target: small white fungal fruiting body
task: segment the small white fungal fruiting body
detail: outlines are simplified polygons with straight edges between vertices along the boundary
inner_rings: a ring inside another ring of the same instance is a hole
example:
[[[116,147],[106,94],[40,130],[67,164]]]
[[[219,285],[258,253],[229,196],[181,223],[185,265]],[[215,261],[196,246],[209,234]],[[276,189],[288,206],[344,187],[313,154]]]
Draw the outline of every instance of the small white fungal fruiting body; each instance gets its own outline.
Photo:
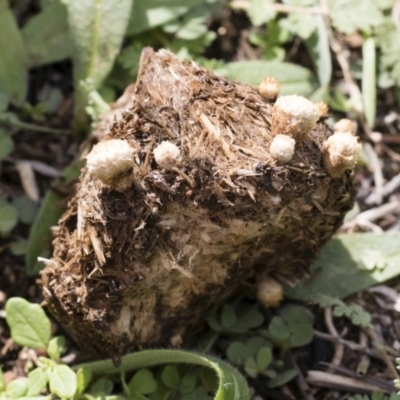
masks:
[[[280,283],[274,279],[269,277],[266,277],[257,283],[256,290],[257,298],[260,302],[262,304],[267,308],[271,307],[275,307],[279,305],[283,298],[283,289]]]
[[[325,168],[331,177],[335,178],[340,176],[348,169],[354,168],[362,148],[358,138],[353,136],[352,132],[340,132],[335,132],[335,133],[327,139],[323,146],[323,159]]]
[[[277,161],[281,163],[285,163],[289,162],[292,158],[294,154],[296,142],[293,138],[287,135],[277,134],[273,139],[270,145],[270,153]]]
[[[344,118],[339,120],[334,124],[334,128],[335,132],[349,132],[354,135],[355,134],[357,129],[357,125],[356,122],[349,120],[351,119]]]
[[[181,151],[176,145],[171,142],[167,141],[163,141],[162,143],[155,148],[153,153],[156,162],[160,167],[165,169],[170,170],[176,166],[180,160],[181,156]]]
[[[87,160],[87,166],[89,173],[100,180],[105,184],[111,186],[114,190],[123,191],[132,183],[132,172],[134,164],[134,156],[137,151],[129,145],[127,141],[119,139],[111,139],[96,144],[86,158]]]
[[[303,140],[311,130],[315,128],[317,122],[320,117],[320,112],[317,106],[309,100],[301,96],[294,95],[293,95],[279,97],[274,106],[272,114],[271,129],[272,135],[283,134],[291,136],[297,141]]]
[[[262,79],[262,81],[259,86],[259,92],[262,97],[269,101],[275,101],[277,97],[279,94],[280,89],[280,85],[278,79],[273,77],[267,77]]]

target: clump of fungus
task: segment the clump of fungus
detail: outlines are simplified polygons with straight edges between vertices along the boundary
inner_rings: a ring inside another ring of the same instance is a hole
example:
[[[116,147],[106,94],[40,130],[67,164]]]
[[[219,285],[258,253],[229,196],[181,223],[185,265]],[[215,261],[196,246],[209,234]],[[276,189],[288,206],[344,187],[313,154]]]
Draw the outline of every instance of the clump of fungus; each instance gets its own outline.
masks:
[[[279,94],[280,89],[280,85],[278,79],[274,77],[267,77],[262,80],[262,81],[259,86],[259,92],[262,97],[268,101],[275,101]]]
[[[356,122],[346,118],[344,118],[339,120],[334,124],[334,128],[335,132],[348,132],[354,135],[355,134],[357,130],[357,126]]]
[[[286,135],[278,134],[272,140],[270,146],[270,152],[273,158],[275,158],[278,162],[282,163],[286,163],[290,161],[294,154],[296,141],[291,137]]]
[[[280,304],[283,299],[283,290],[282,286],[279,282],[272,278],[267,276],[268,277],[262,277],[260,281],[256,284],[256,292],[257,298],[262,305],[267,308],[272,307],[276,307]]]
[[[132,182],[133,177],[132,173],[134,164],[134,149],[129,145],[127,141],[119,139],[112,139],[101,142],[94,146],[90,153],[86,156],[87,162],[87,170],[92,176],[98,178],[100,181],[118,191],[124,191]]]
[[[323,149],[324,166],[330,176],[336,178],[342,175],[346,170],[354,168],[362,148],[358,138],[354,136],[351,132],[343,132],[339,131],[330,136],[324,144]]]
[[[320,112],[318,107],[311,101],[301,96],[295,95],[281,96],[276,102],[272,113],[271,130],[271,134],[274,136],[278,134],[285,134],[293,137],[297,141],[303,140],[315,127],[317,122],[320,118]]]
[[[162,168],[169,170],[173,169],[179,161],[181,156],[181,153],[178,147],[173,143],[169,141],[164,141],[155,148],[153,152],[156,163]]]
[[[98,136],[103,139],[93,150],[82,172],[76,193],[70,201],[56,231],[53,254],[42,273],[43,292],[49,309],[92,354],[112,356],[116,361],[120,355],[134,349],[185,344],[190,336],[202,327],[209,313],[229,296],[266,275],[300,277],[305,274],[319,249],[339,227],[346,212],[352,208],[354,192],[351,170],[358,145],[353,136],[345,136],[345,146],[319,116],[318,107],[301,96],[282,96],[274,104],[260,94],[256,88],[220,77],[192,62],[182,61],[168,51],[145,49],[141,57],[140,68],[130,107],[126,105],[110,128]],[[291,136],[285,141],[294,152],[285,150],[284,160],[291,160],[287,164],[278,162],[275,146],[281,135]],[[122,188],[114,184],[116,176],[110,167],[116,165],[122,175],[130,176],[129,183]],[[346,159],[346,169],[337,175],[335,160]],[[258,296],[266,304],[272,290],[258,290]],[[111,143],[118,143],[118,151],[103,156]]]

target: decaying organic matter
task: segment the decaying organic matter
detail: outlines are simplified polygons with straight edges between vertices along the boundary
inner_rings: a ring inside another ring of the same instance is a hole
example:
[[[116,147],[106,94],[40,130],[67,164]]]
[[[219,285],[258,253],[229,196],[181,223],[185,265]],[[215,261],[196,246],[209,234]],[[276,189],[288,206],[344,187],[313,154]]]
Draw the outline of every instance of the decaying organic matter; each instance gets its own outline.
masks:
[[[299,96],[282,96],[273,104],[275,96],[261,95],[256,88],[219,77],[191,62],[183,62],[167,51],[145,49],[142,55],[139,74],[132,99],[132,104],[111,127],[108,133],[88,156],[88,165],[83,169],[77,191],[55,231],[54,252],[41,275],[47,306],[55,316],[68,326],[85,347],[99,355],[119,356],[128,350],[181,343],[203,324],[209,312],[241,287],[264,280],[267,274],[301,277],[306,272],[319,249],[340,225],[345,212],[351,208],[354,193],[350,169],[330,176],[325,169],[324,156],[330,152],[325,144],[333,132],[317,112],[322,108]],[[290,135],[295,141],[294,153],[283,162],[269,151],[274,135]],[[107,171],[105,180],[96,172],[97,164]]]

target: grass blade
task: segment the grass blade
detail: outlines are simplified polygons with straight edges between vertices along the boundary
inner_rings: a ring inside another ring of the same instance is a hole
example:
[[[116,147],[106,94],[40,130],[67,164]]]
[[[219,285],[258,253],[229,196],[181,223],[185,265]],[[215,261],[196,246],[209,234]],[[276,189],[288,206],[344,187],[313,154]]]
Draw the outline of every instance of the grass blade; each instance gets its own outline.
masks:
[[[376,52],[375,41],[372,37],[365,40],[363,44],[362,51],[363,64],[362,75],[362,95],[364,110],[365,117],[368,124],[371,128],[375,123],[376,107]]]

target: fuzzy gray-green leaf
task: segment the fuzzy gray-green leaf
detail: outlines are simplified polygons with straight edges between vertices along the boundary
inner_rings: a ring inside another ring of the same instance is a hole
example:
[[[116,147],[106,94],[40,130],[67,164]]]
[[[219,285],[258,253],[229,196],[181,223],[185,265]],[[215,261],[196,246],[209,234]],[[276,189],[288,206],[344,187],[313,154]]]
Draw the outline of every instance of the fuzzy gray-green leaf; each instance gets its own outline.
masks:
[[[27,57],[22,37],[13,14],[9,8],[7,0],[0,0],[0,91],[7,94],[10,101],[17,106],[21,106],[25,100],[27,92],[28,84]]]

